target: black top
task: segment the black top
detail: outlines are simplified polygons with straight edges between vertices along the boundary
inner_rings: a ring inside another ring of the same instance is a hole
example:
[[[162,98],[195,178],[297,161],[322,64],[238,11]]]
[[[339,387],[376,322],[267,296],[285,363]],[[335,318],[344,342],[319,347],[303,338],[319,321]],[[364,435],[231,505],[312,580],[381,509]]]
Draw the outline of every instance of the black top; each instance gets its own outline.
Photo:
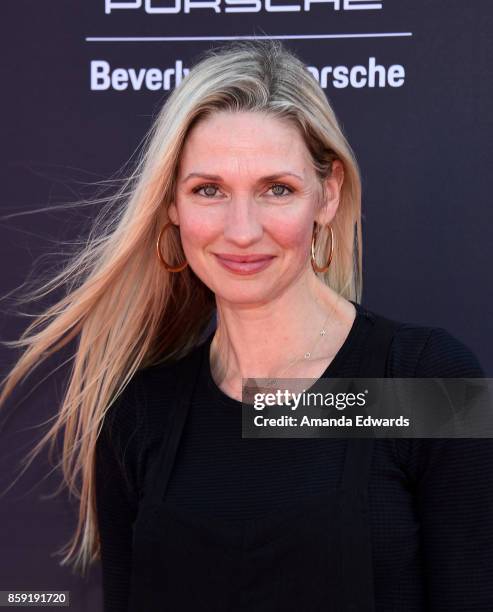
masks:
[[[166,407],[171,414],[169,433],[163,440],[152,479],[146,487],[133,528],[132,567],[129,612],[161,612],[165,610],[200,610],[204,612],[342,612],[375,612],[375,600],[368,498],[369,478],[374,446],[374,438],[351,438],[345,440],[341,473],[334,486],[330,486],[320,495],[310,496],[298,503],[249,519],[219,516],[212,513],[188,512],[167,500],[167,492],[188,418],[200,375],[208,371],[209,340],[181,361],[174,401]],[[400,323],[377,316],[365,341],[365,356],[359,365],[358,378],[381,378],[385,376],[387,360],[395,333]],[[249,449],[252,455],[257,451],[255,441]],[[233,477],[242,478],[241,471]]]
[[[369,508],[376,612],[422,610],[425,597],[431,611],[493,610],[493,468],[493,440],[442,439],[376,439],[369,480]],[[240,403],[228,397],[214,384],[207,359],[198,381],[198,390],[187,420],[166,494],[166,503],[183,515],[252,521],[295,509],[314,501],[339,481],[343,465],[345,439],[241,439]],[[132,526],[160,446],[168,431],[170,403],[181,364],[154,366],[138,373],[117,403],[111,409],[98,444],[97,477],[97,508],[101,540],[105,612],[127,611],[132,557]],[[466,346],[443,329],[404,324],[396,333],[387,365],[387,377],[469,377],[484,376],[476,358]],[[374,315],[357,305],[357,317],[347,339],[323,376],[353,377],[363,356],[365,339],[373,324]]]

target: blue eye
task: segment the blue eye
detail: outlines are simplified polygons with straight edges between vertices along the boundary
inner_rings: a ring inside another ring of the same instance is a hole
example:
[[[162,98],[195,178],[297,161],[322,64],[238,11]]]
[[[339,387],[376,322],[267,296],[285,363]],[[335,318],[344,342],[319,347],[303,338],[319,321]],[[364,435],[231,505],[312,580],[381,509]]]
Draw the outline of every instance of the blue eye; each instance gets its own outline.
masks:
[[[284,197],[287,195],[288,195],[294,191],[286,185],[282,184],[276,184],[272,185],[271,189],[274,189],[280,187],[283,189],[287,189],[289,193],[285,194],[278,194],[280,193],[275,194],[277,198],[278,197]]]
[[[212,188],[217,190],[217,186],[213,184],[205,184],[194,188],[192,191],[194,194],[199,192],[200,190],[205,189]],[[206,197],[209,197],[210,193],[209,195],[204,196]]]
[[[271,185],[270,189],[276,189],[280,188],[288,191],[288,193],[274,193],[275,197],[278,198],[285,197],[294,192],[291,188],[284,184],[278,183]],[[196,187],[191,190],[195,194],[200,192],[201,190],[212,189],[218,191],[218,186],[214,184],[208,183],[207,184],[203,184]],[[213,198],[216,194],[211,194],[204,193],[200,194],[209,199]]]

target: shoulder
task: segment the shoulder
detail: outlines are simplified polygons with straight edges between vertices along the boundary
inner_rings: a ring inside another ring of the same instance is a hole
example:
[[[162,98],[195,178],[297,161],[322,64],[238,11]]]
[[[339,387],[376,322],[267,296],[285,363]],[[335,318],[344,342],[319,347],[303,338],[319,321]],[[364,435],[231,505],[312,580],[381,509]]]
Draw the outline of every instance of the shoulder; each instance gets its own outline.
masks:
[[[189,366],[200,347],[197,347],[184,357],[172,362],[159,363],[139,369],[133,374],[120,393],[109,406],[104,417],[101,433],[98,437],[96,451],[102,462],[110,462],[109,458],[114,457],[123,468],[124,472],[140,491],[144,485],[149,461],[152,461],[169,429],[171,419],[173,402],[179,381],[188,374]]]
[[[105,416],[104,429],[114,437],[118,436],[126,440],[140,432],[146,433],[166,417],[168,412],[167,408],[171,403],[176,393],[178,383],[188,375],[190,363],[201,347],[196,347],[185,356],[177,360],[153,364],[139,369],[133,374],[120,393],[111,404]]]
[[[146,444],[153,440],[161,440],[169,424],[175,403],[176,396],[180,391],[180,386],[191,374],[191,369],[198,366],[198,360],[201,355],[202,346],[198,345],[190,350],[185,356],[173,361],[159,362],[137,370],[130,380],[113,408],[114,416],[113,422],[117,430],[131,434],[133,429],[138,430],[140,438]]]
[[[423,325],[408,321],[403,321],[367,311],[372,318],[379,317],[393,323],[396,327],[393,337],[388,363],[388,371],[390,376],[397,377],[411,377],[466,378],[485,377],[485,374],[476,355],[467,343],[443,327]]]
[[[187,380],[191,378],[199,364],[203,353],[203,345],[199,344],[193,348],[184,356],[173,361],[160,362],[142,369],[138,371],[135,385],[139,388],[141,396],[145,398],[147,404],[150,406],[157,401],[161,403],[174,397],[180,384],[186,384]]]
[[[407,323],[398,329],[396,335],[393,356],[395,366],[414,367],[414,377],[468,378],[485,377],[484,372],[476,355],[466,343],[443,327],[432,327],[418,326]],[[409,357],[413,358],[412,364]]]

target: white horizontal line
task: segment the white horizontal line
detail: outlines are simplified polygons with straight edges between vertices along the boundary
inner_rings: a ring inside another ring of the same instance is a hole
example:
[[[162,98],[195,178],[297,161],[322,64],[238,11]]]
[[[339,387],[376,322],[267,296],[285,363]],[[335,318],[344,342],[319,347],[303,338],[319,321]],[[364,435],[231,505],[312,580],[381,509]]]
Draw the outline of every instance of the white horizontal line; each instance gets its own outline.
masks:
[[[412,32],[396,32],[386,33],[368,33],[324,34],[273,35],[217,36],[168,36],[170,37],[159,36],[111,37],[86,37],[85,42],[165,42],[188,41],[214,41],[218,40],[261,39],[337,39],[360,38],[380,38],[409,37],[413,36]]]

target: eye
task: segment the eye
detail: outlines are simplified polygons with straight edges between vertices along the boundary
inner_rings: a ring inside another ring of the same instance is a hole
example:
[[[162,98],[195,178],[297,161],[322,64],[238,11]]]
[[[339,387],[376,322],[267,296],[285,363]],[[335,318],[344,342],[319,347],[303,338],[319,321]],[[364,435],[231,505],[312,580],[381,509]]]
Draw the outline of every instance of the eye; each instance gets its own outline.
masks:
[[[277,190],[276,194],[275,192],[276,197],[284,197],[294,192],[291,188],[286,185],[282,184],[273,184],[271,187],[272,190]],[[288,193],[283,194],[278,191],[279,188],[288,190]]]
[[[217,191],[219,186],[211,183],[207,183],[198,186],[192,189],[193,194],[199,193],[202,189],[205,193],[200,194],[207,198],[211,199],[217,194],[209,192],[211,189]],[[293,193],[293,189],[284,184],[277,183],[272,185],[271,185],[270,189],[274,191],[275,198],[285,197],[290,194]],[[287,193],[280,193],[280,190],[287,190]]]
[[[199,191],[203,189],[208,190],[210,189],[217,190],[217,186],[213,184],[204,184],[196,187],[191,191],[195,194],[199,192]],[[211,194],[210,192],[204,196],[207,198],[211,198],[216,194]],[[204,195],[202,194],[201,194],[199,195]]]

